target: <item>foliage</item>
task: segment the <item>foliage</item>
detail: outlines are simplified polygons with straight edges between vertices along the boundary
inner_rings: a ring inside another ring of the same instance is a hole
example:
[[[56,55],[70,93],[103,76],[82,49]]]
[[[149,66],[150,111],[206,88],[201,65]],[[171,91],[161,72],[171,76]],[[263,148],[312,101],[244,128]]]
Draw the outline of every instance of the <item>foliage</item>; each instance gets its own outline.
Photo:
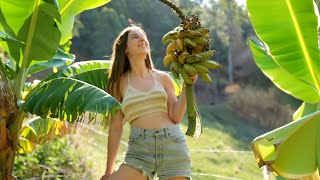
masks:
[[[233,109],[242,114],[248,120],[253,124],[256,124],[265,129],[269,130],[277,128],[288,123],[292,117],[293,111],[288,104],[283,104],[279,103],[277,96],[277,91],[271,87],[266,90],[262,89],[258,89],[251,86],[247,86],[242,88],[239,92],[233,95],[228,101],[229,106]]]
[[[82,160],[82,156],[72,142],[70,137],[56,139],[46,144],[39,145],[36,150],[31,153],[17,156],[15,163],[14,174],[19,178],[27,179],[25,178],[50,179],[92,179],[92,172],[87,170],[91,169],[91,165]]]
[[[53,122],[46,118],[47,116],[58,117],[62,120],[67,120],[74,121],[86,111],[97,113],[107,116],[113,112],[117,111],[117,106],[119,103],[102,89],[101,82],[106,83],[107,70],[101,77],[101,73],[90,76],[93,73],[103,69],[99,66],[88,63],[88,68],[81,69],[73,74],[67,74],[68,78],[52,79],[48,81],[43,81],[36,85],[29,86],[28,92],[23,92],[27,78],[36,72],[53,68],[63,67],[68,65],[74,60],[74,56],[63,51],[64,50],[68,51],[69,39],[71,38],[72,26],[74,22],[74,16],[85,10],[95,8],[108,2],[111,0],[77,1],[54,0],[8,1],[1,0],[0,3],[0,45],[9,55],[9,60],[4,62],[0,61],[1,86],[5,89],[13,89],[14,98],[10,99],[4,93],[0,94],[2,100],[14,105],[14,110],[9,112],[5,109],[1,111],[0,121],[1,127],[0,132],[1,136],[0,141],[0,179],[12,179],[12,170],[15,157],[19,143],[24,143],[30,152],[34,147],[34,143],[39,143],[46,140],[52,131],[58,131],[64,128],[56,128]],[[42,117],[23,126],[28,135],[24,136],[19,142],[20,130],[27,111],[37,114]],[[96,92],[92,98],[85,98],[83,92],[89,89],[90,92]],[[61,88],[63,83],[70,85],[64,88],[64,92],[52,95],[51,92],[58,92],[57,89]],[[36,101],[30,101],[34,96],[44,98],[40,106],[35,106],[38,99],[33,99]],[[68,112],[68,105],[72,104],[74,112]],[[68,96],[69,91],[78,96]],[[80,80],[89,81],[92,85]],[[63,97],[69,97],[67,102]],[[99,99],[104,102],[104,104],[100,103]],[[25,97],[21,94],[29,94]],[[89,75],[84,78],[84,74]],[[45,90],[40,88],[45,86]],[[78,100],[83,100],[77,104]],[[97,104],[102,105],[98,107]],[[58,125],[62,127],[65,125]]]
[[[273,171],[283,177],[295,179],[318,174],[317,170],[320,166],[319,161],[319,155],[317,147],[319,143],[319,137],[317,136],[320,119],[318,108],[317,108],[320,101],[320,78],[318,39],[318,10],[315,4],[312,0],[305,1],[301,0],[296,1],[278,0],[265,2],[261,0],[248,0],[247,5],[251,20],[257,35],[261,39],[251,39],[250,44],[256,63],[263,72],[278,88],[300,100],[304,101],[303,105],[297,110],[294,117],[295,121],[270,132],[257,137],[251,144],[259,166],[267,166],[268,170]]]

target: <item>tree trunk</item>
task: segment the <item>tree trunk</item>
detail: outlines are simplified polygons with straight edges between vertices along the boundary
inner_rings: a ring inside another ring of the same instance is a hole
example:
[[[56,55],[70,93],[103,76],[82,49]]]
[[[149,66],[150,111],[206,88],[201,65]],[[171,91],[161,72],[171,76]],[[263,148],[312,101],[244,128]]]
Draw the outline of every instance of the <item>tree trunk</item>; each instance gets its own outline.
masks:
[[[0,116],[0,169],[0,180],[11,180],[16,179],[13,175],[13,170],[15,158],[18,146],[19,138],[19,134],[24,114],[24,112],[23,112],[19,114],[21,115],[16,115],[12,117],[6,118],[7,122],[13,122],[9,124],[9,128],[5,121]]]
[[[5,74],[2,66],[0,64],[0,180],[9,180],[16,179],[12,174],[13,172],[14,162],[18,146],[19,134],[23,119],[25,112],[22,109],[18,114],[18,107],[16,103],[17,102],[14,95],[12,90],[8,79]]]
[[[228,77],[229,83],[233,84],[232,83],[234,82],[233,75],[233,71],[232,54],[232,20],[231,13],[230,2],[231,4],[230,0],[228,0],[227,18],[228,30],[229,41],[228,54],[228,75],[229,79]]]

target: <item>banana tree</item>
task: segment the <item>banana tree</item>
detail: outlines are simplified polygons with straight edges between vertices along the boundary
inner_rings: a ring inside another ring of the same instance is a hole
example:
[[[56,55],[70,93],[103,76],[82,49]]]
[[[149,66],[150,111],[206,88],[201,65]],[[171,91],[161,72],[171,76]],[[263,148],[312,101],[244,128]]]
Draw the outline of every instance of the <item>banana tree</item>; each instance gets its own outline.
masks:
[[[259,167],[266,166],[269,171],[272,171],[283,177],[293,179],[307,177],[314,178],[319,177],[317,170],[320,168],[320,152],[319,148],[320,142],[320,108],[320,61],[318,39],[318,10],[313,0],[273,0],[269,1],[259,0],[247,0],[247,9],[255,31],[258,38],[253,38],[249,40],[250,46],[256,63],[265,75],[280,89],[298,99],[305,101],[293,116],[294,121],[286,125],[258,137],[253,140],[251,144],[252,149]]]
[[[50,119],[55,117],[72,122],[76,121],[86,111],[108,115],[112,112],[115,112],[119,103],[101,88],[101,82],[106,80],[105,77],[93,75],[94,78],[86,78],[90,81],[86,83],[82,75],[78,75],[78,79],[71,77],[46,80],[40,82],[37,86],[32,86],[28,94],[25,98],[22,95],[27,77],[38,71],[44,70],[50,68],[64,66],[69,64],[74,60],[74,56],[62,51],[59,47],[67,43],[72,36],[72,28],[75,16],[83,11],[101,6],[109,2],[111,0],[30,0],[26,1],[20,0],[0,0],[0,46],[10,55],[10,59],[4,62],[0,61],[0,108],[1,112],[0,121],[0,179],[14,179],[12,172],[14,160],[18,149],[18,144],[26,150],[32,148],[32,144],[40,142],[50,137],[48,134],[55,135],[59,135],[58,131],[62,132],[65,126],[58,121]],[[33,119],[28,123],[22,124],[28,111],[42,117]],[[83,71],[92,74],[99,65],[94,65],[90,73],[87,69]],[[89,99],[85,96],[89,91],[92,98]],[[110,63],[104,62],[104,68]],[[22,136],[19,142],[20,132]],[[58,90],[59,87],[63,88]]]

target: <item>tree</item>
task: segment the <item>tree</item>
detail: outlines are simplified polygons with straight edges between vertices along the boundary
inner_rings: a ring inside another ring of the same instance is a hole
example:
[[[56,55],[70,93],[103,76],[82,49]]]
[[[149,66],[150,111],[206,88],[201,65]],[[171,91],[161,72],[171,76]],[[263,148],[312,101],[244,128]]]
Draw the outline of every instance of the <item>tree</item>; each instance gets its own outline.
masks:
[[[14,179],[12,172],[13,165],[19,143],[25,150],[33,144],[48,138],[45,134],[55,132],[55,130],[64,126],[58,121],[52,120],[49,116],[58,118],[72,122],[76,120],[85,111],[107,115],[116,110],[115,107],[119,105],[117,101],[101,89],[106,82],[104,76],[97,72],[102,71],[104,66],[105,72],[108,66],[108,62],[94,62],[90,65],[86,65],[70,68],[69,74],[65,75],[73,78],[49,78],[30,88],[27,97],[22,96],[27,76],[33,75],[32,73],[54,67],[64,66],[70,64],[74,58],[72,55],[62,51],[59,47],[67,43],[72,36],[71,32],[75,15],[81,13],[82,11],[98,7],[110,1],[106,0],[85,1],[77,0],[70,2],[66,0],[36,0],[28,1],[0,0],[0,34],[1,40],[0,45],[10,56],[10,60],[5,62],[0,61],[0,106],[1,110],[0,123],[0,179]],[[23,121],[28,111],[43,118],[34,119],[21,129]],[[90,94],[90,100],[75,103],[75,99],[79,100],[87,92],[93,92],[94,96]],[[69,106],[75,105],[81,109],[76,110]],[[24,138],[24,140],[19,141],[20,131]],[[89,81],[92,85],[85,82],[85,80]],[[15,15],[19,12],[19,16]],[[80,74],[84,72],[87,74]]]

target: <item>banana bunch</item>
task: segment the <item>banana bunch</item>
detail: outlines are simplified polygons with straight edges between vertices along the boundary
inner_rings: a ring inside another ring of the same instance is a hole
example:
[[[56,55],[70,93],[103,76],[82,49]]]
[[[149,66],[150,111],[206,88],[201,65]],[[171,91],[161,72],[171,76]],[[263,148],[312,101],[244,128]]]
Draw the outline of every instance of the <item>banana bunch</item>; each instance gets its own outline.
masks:
[[[182,20],[180,25],[164,35],[162,39],[163,44],[169,43],[166,49],[166,55],[163,60],[164,67],[170,67],[170,70],[175,77],[175,78],[180,79],[180,74],[186,84],[187,107],[188,115],[188,127],[186,135],[199,137],[202,132],[201,116],[198,110],[195,97],[194,86],[191,76],[198,74],[206,83],[211,83],[212,81],[209,75],[210,70],[221,68],[220,64],[210,59],[215,53],[215,51],[210,49],[209,43],[210,39],[209,30],[200,26],[201,24],[197,16],[192,15],[191,17],[185,16]]]
[[[212,81],[209,75],[210,69],[214,69],[221,68],[220,64],[208,58],[212,57],[215,53],[215,51],[209,49],[209,43],[210,39],[209,30],[203,27],[199,24],[193,25],[186,20],[185,23],[183,22],[177,27],[167,33],[163,36],[162,41],[164,44],[170,42],[166,49],[166,55],[163,60],[164,67],[170,66],[170,70],[176,78],[180,78],[179,73],[187,84],[193,84],[190,76],[198,74],[204,81],[210,84]]]

